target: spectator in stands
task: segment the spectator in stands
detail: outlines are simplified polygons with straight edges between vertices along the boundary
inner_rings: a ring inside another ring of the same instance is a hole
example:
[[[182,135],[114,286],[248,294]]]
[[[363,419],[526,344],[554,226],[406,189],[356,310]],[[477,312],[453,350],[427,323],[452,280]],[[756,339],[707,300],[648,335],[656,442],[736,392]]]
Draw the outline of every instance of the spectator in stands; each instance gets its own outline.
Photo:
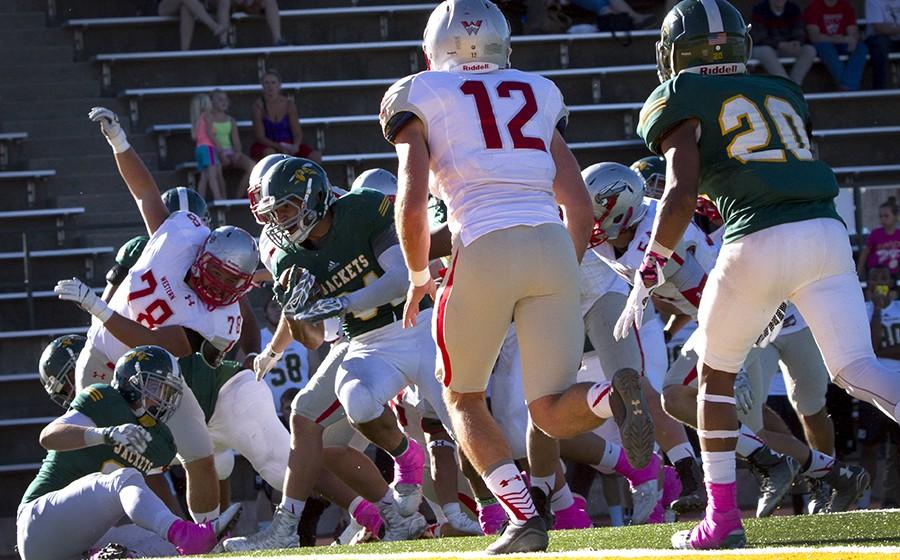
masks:
[[[282,36],[280,16],[277,0],[230,0],[231,8],[235,11],[241,11],[253,15],[259,15],[264,14],[271,34],[273,46],[284,46],[289,44]],[[228,4],[229,0],[220,0]]]
[[[753,42],[753,57],[758,59],[767,73],[789,78],[800,86],[816,58],[816,48],[807,43],[801,11],[797,4],[787,0],[764,0],[753,7],[751,34]],[[796,59],[789,75],[780,61],[778,56],[790,56]]]
[[[855,10],[848,0],[812,0],[804,12],[807,33],[819,56],[842,91],[854,91],[859,89],[868,51],[866,43],[860,40]],[[839,55],[849,55],[845,65],[840,59]]]
[[[571,4],[594,13],[600,18],[606,18],[620,14],[628,17],[626,23],[630,20],[631,27],[635,29],[643,29],[652,23],[655,18],[655,14],[644,14],[637,12],[629,6],[625,0],[569,0]]]
[[[857,270],[861,279],[866,279],[869,270],[878,267],[883,267],[889,270],[890,274],[896,279],[900,270],[900,232],[897,227],[897,219],[898,209],[896,199],[892,196],[879,207],[879,219],[881,227],[873,229],[870,233],[858,257]]]
[[[208,184],[215,200],[224,199],[224,181],[221,171],[221,165],[217,154],[219,149],[216,143],[212,122],[212,102],[208,94],[199,94],[192,98],[190,110],[192,127],[192,138],[196,141],[195,155],[198,171],[201,176],[198,188],[199,194],[206,199],[206,190]]]
[[[884,89],[890,87],[890,66],[889,53],[900,50],[900,0],[865,0],[865,15],[868,26],[868,36],[866,40],[869,49],[872,65],[873,89]]]
[[[180,21],[180,50],[190,50],[196,19],[200,21],[209,28],[222,46],[226,45],[229,22],[229,0],[213,0],[209,1],[197,0],[160,0],[158,7],[158,15],[167,17],[179,15]],[[209,3],[215,4],[217,15],[215,20],[206,9]]]
[[[280,74],[275,69],[268,69],[262,77],[262,95],[253,105],[253,126],[256,142],[251,146],[250,155],[257,161],[268,155],[278,153],[302,157],[321,163],[321,153],[309,146],[302,143],[303,135],[294,98],[283,93],[281,88],[282,82]]]
[[[214,90],[211,96],[212,104],[211,119],[214,139],[217,145],[217,153],[222,168],[235,168],[245,171],[241,180],[239,193],[244,193],[248,189],[250,173],[255,162],[242,152],[242,148],[236,122],[227,112],[230,104],[227,94],[221,90]],[[222,182],[223,190],[227,193],[226,184]]]

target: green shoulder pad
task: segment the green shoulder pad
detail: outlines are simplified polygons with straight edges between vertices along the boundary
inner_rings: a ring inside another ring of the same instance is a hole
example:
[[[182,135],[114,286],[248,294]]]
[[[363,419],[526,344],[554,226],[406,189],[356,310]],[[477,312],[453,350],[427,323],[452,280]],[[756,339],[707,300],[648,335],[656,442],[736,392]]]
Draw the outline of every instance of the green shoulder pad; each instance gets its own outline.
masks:
[[[681,73],[673,79],[668,80],[657,87],[648,98],[641,110],[637,132],[651,151],[662,156],[660,142],[666,133],[682,121],[700,116],[698,105],[702,104],[702,92],[696,87],[699,76],[689,73]]]
[[[148,236],[141,235],[130,240],[121,246],[116,256],[115,262],[126,269],[130,269],[139,259],[149,240]]]
[[[111,425],[111,421],[117,423],[115,419],[124,411],[128,411],[128,406],[117,390],[106,384],[93,384],[78,392],[70,406],[71,410],[77,411],[91,418],[97,426]]]

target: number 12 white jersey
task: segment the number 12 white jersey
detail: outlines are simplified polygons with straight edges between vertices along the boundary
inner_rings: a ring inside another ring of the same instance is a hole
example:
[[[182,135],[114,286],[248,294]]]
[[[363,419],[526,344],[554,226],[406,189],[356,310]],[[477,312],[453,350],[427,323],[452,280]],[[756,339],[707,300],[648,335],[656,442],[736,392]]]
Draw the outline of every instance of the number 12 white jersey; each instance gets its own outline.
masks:
[[[178,325],[195,331],[221,351],[225,351],[239,338],[241,330],[241,315],[238,303],[210,310],[184,280],[210,232],[194,213],[179,211],[170,215],[150,238],[143,252],[113,296],[109,304],[114,311],[151,329],[164,326]],[[129,348],[116,338],[100,322],[94,321],[87,337],[90,344],[114,363]]]
[[[564,126],[568,113],[559,90],[553,82],[540,76],[511,69],[504,69],[485,73],[428,71],[406,77],[392,85],[382,100],[380,120],[386,138],[391,142],[412,116],[418,117],[425,126],[430,154],[430,191],[447,204],[450,231],[466,245],[488,232],[514,226],[561,222],[552,187],[556,169],[550,151],[554,131],[560,123]]]

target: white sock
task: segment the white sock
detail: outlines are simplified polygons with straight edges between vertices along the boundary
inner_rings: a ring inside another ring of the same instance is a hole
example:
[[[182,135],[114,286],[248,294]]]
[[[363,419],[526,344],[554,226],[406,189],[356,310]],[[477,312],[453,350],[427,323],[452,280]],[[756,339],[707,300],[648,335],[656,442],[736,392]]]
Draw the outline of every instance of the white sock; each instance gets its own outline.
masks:
[[[212,510],[208,512],[203,513],[199,512],[195,512],[189,509],[190,516],[194,521],[196,523],[200,523],[214,520],[218,518],[220,514],[220,507],[218,506]]]
[[[500,464],[487,474],[483,478],[488,488],[498,500],[506,512],[511,523],[518,525],[524,524],[527,520],[537,515],[532,499],[519,470],[512,461]]]
[[[118,496],[124,512],[136,525],[154,533],[167,540],[168,530],[178,519],[152,490],[140,479],[138,483],[127,482],[120,488]]]
[[[532,473],[530,479],[531,487],[539,489],[548,497],[552,496],[554,487],[556,483],[556,475],[555,472],[546,477],[536,476]]]
[[[281,509],[294,516],[299,518],[302,514],[305,505],[305,501],[291,498],[284,494],[280,503]]]
[[[736,450],[735,450],[737,454],[745,458],[764,445],[764,443],[754,432],[744,425],[740,425],[740,432],[737,439]]]
[[[613,473],[617,464],[622,450],[621,446],[606,440],[602,457],[600,461],[592,467],[603,472]]]
[[[574,504],[574,498],[567,482],[562,488],[554,492],[551,498],[551,509],[555,512],[567,509]]]
[[[828,474],[831,470],[834,464],[834,458],[819,451],[810,448],[810,465],[802,474],[811,478],[821,478]]]
[[[461,509],[460,508],[460,504],[457,502],[451,502],[446,504],[441,505],[441,509],[442,509],[445,516],[449,517],[450,515],[454,515],[460,513]]]
[[[697,457],[692,445],[688,442],[685,443],[679,444],[671,448],[666,454],[670,462],[673,464],[686,458],[692,458],[696,461]]]
[[[865,490],[863,494],[859,499],[857,503],[857,507],[862,510],[864,509],[868,509],[870,505],[871,499],[871,488]]]
[[[624,520],[623,507],[620,505],[616,505],[614,506],[608,506],[608,513],[610,518],[611,526],[615,527],[619,527],[624,526]]]
[[[736,480],[736,471],[735,456],[734,452],[701,452],[703,467],[705,481],[709,483],[726,484],[734,483]]]
[[[609,382],[595,383],[587,392],[587,403],[592,412],[600,418],[605,419],[611,418],[613,415],[610,404],[610,397],[612,390],[612,386]]]

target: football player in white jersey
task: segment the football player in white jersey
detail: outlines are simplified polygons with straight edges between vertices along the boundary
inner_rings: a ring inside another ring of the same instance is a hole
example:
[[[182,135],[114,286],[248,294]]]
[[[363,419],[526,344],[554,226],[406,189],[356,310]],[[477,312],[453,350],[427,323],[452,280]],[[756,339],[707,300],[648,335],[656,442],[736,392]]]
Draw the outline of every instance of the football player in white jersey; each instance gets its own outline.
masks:
[[[110,383],[113,363],[131,347],[147,344],[159,345],[180,358],[198,350],[212,363],[216,363],[240,336],[242,319],[237,300],[251,288],[251,277],[259,260],[256,242],[245,231],[229,226],[210,232],[199,217],[189,212],[176,212],[170,216],[152,176],[129,143],[116,115],[108,109],[97,107],[90,112],[89,118],[98,124],[113,150],[122,176],[136,202],[151,239],[108,305],[79,279],[61,280],[54,289],[61,299],[75,302],[94,317],[85,345],[76,365],[76,386],[80,388],[93,383]],[[169,422],[178,450],[178,455],[188,474],[188,507],[196,521],[217,518],[219,511],[218,488],[213,456],[213,444],[206,427],[203,411],[191,391],[185,391],[184,397]]]
[[[814,491],[810,511],[814,513],[847,510],[868,485],[870,477],[866,470],[834,460],[834,429],[826,407],[828,376],[821,354],[806,323],[794,305],[789,303],[777,330],[747,356],[744,370],[736,379],[735,389],[739,399],[740,420],[746,433],[741,437],[739,447],[763,485],[757,512],[762,515],[770,513],[793,480],[782,462],[762,451],[752,454],[760,443],[759,438],[747,437],[750,431],[757,433],[774,449],[797,460],[802,474],[808,478]],[[694,220],[688,226],[672,260],[664,268],[665,281],[651,297],[654,302],[677,317],[670,325],[684,324],[681,320],[696,321],[698,302],[721,246],[722,220],[715,205],[705,197],[698,197]],[[695,349],[700,334],[696,332],[685,344],[666,375],[664,391],[666,410],[674,417],[693,426],[696,408],[698,355]],[[625,231],[614,243],[628,247],[619,262],[624,278],[632,278],[640,265],[650,236],[656,211],[656,200],[646,199],[647,212],[641,221]],[[789,399],[798,415],[809,445],[798,440],[765,404],[772,377],[777,371],[779,360],[786,375]],[[633,164],[631,168],[640,174],[646,188],[652,187],[652,195],[660,196],[665,187],[665,159],[652,155]]]
[[[558,128],[565,127],[568,112],[557,87],[548,79],[509,68],[510,32],[506,18],[492,2],[476,0],[446,0],[433,10],[425,30],[423,46],[430,71],[409,76],[390,86],[382,101],[380,119],[385,137],[396,146],[400,163],[397,226],[411,282],[404,312],[404,325],[415,329],[419,302],[436,291],[429,270],[428,189],[447,204],[454,258],[441,289],[433,324],[440,357],[439,368],[458,443],[506,510],[511,522],[488,550],[491,554],[545,550],[548,544],[547,523],[543,517],[558,463],[558,448],[552,443],[538,455],[529,449],[534,500],[513,461],[508,445],[485,405],[485,388],[512,319],[520,342],[524,388],[533,423],[552,437],[571,437],[594,428],[616,412],[633,461],[643,468],[652,454],[652,422],[644,412],[638,371],[616,371],[613,384],[575,384],[584,337],[578,297],[578,262],[587,245],[591,224],[589,201],[575,161]]]

